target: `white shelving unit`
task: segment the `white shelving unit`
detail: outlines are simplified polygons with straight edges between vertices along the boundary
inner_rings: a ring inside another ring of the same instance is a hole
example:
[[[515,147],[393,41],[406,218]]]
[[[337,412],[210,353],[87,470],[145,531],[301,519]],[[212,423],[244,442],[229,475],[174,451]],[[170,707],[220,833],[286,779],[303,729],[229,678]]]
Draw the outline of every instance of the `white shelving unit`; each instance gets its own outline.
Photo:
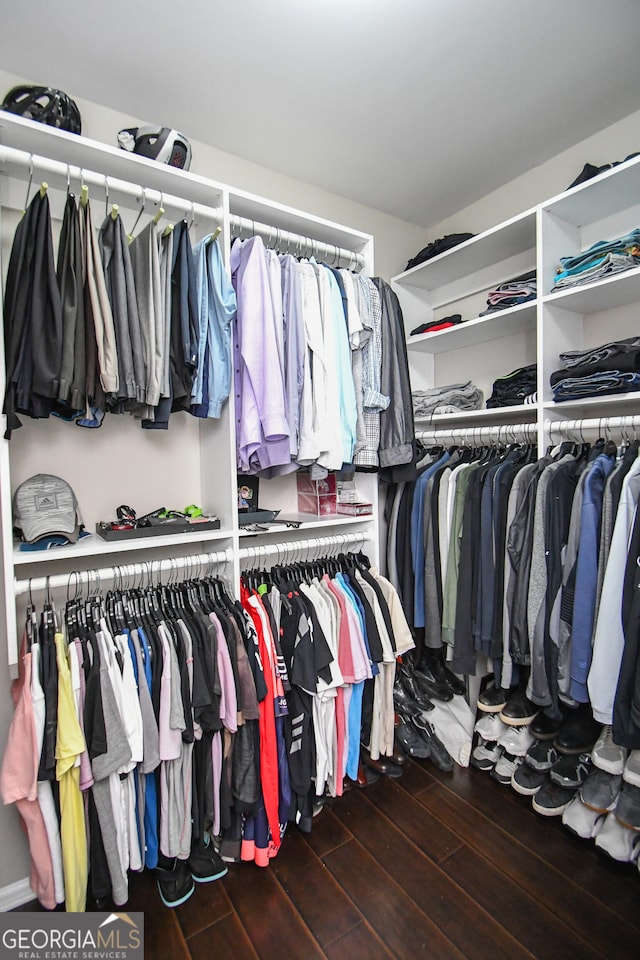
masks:
[[[251,535],[238,526],[237,514],[234,389],[219,420],[198,420],[184,413],[172,414],[168,431],[144,431],[132,418],[108,416],[99,430],[86,431],[59,420],[32,421],[25,417],[10,441],[0,440],[0,525],[2,540],[2,621],[7,641],[9,665],[17,663],[17,627],[21,620],[24,581],[34,578],[71,576],[72,571],[132,564],[147,564],[174,556],[217,554],[233,558],[227,572],[237,590],[242,558],[252,552],[248,545],[280,546],[307,538],[311,544],[357,533],[373,560],[378,561],[378,504],[376,475],[358,474],[358,485],[363,497],[374,505],[371,517],[317,517],[298,515],[295,475],[260,483],[260,504],[301,522],[299,527],[275,526]],[[234,217],[273,228],[272,247],[280,231],[307,240],[306,255],[315,242],[343,254],[342,267],[360,263],[367,274],[373,272],[373,239],[370,235],[236,189],[212,179],[177,170],[100,143],[0,112],[0,239],[4,272],[32,167],[34,192],[43,180],[48,183],[54,231],[62,217],[68,185],[78,194],[82,183],[88,185],[96,228],[111,203],[117,203],[126,225],[133,224],[144,203],[139,229],[163,206],[166,222],[189,219],[192,243],[220,225],[222,250],[228,264]],[[11,494],[22,481],[39,471],[62,475],[76,492],[86,530],[93,531],[97,522],[112,518],[119,503],[130,504],[141,514],[162,506],[179,510],[192,502],[220,518],[220,530],[113,543],[93,535],[77,544],[42,553],[20,552],[12,536]],[[1,388],[4,395],[4,358],[0,355]]]
[[[489,396],[495,379],[518,367],[538,362],[538,404],[416,419],[416,431],[470,428],[470,432],[482,426],[535,423],[540,449],[550,441],[549,424],[558,420],[605,419],[640,414],[640,392],[555,403],[549,383],[550,374],[561,367],[559,353],[640,334],[637,311],[640,300],[640,267],[582,286],[551,292],[560,257],[576,255],[599,240],[614,239],[640,226],[640,158],[634,158],[393,278],[392,283],[404,311],[409,360],[414,390],[471,380]],[[535,266],[538,279],[538,295],[536,300],[482,317],[488,290]],[[460,312],[464,322],[449,329],[421,335],[410,335],[417,325]]]

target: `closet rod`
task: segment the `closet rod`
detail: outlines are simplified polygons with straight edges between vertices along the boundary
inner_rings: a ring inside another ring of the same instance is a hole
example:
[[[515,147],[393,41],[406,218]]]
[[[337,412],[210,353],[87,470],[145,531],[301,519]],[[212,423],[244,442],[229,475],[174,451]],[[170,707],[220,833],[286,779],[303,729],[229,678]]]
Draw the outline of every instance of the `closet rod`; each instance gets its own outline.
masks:
[[[635,415],[606,417],[569,420],[548,420],[545,425],[549,432],[565,436],[586,431],[594,431],[599,433],[603,430],[615,430],[624,432],[631,429],[636,434],[636,429],[640,427],[640,415]]]
[[[148,209],[155,205],[182,211],[187,218],[199,216],[221,225],[223,218],[222,207],[211,207],[183,198],[91,170],[6,146],[0,144],[0,164],[7,163],[24,168],[23,179],[29,179],[32,171],[34,176],[46,175],[50,179],[54,177],[60,179],[60,186],[66,188],[69,180],[98,188],[105,193],[108,191],[133,197],[139,201],[145,200]]]
[[[275,543],[268,543],[241,548],[238,552],[240,560],[249,559],[261,559],[269,555],[276,554],[282,559],[286,558],[287,554],[302,552],[306,553],[311,550],[315,552],[330,547],[345,547],[358,544],[363,546],[367,539],[365,532],[353,532],[344,534]]]
[[[504,442],[517,439],[535,439],[537,435],[537,427],[535,423],[521,423],[517,424],[485,425],[480,426],[460,427],[440,430],[420,431],[416,432],[416,439],[429,442],[441,440],[480,442],[491,441],[495,440]]]
[[[359,271],[364,266],[365,258],[363,254],[335,245],[292,233],[289,231],[237,215],[231,213],[230,218],[231,232],[232,236],[241,238],[244,232],[250,235],[259,235],[265,242],[267,246],[274,247],[282,253],[320,257],[331,265],[337,265],[344,260],[349,266]]]
[[[230,547],[223,551],[196,555],[188,555],[137,562],[98,569],[85,569],[57,575],[20,580],[16,579],[14,583],[16,596],[30,592],[40,592],[50,589],[73,587],[77,583],[78,587],[84,584],[93,588],[105,581],[113,580],[119,577],[135,577],[143,574],[159,576],[163,573],[175,572],[176,566],[181,567],[214,564],[230,563],[234,554]]]

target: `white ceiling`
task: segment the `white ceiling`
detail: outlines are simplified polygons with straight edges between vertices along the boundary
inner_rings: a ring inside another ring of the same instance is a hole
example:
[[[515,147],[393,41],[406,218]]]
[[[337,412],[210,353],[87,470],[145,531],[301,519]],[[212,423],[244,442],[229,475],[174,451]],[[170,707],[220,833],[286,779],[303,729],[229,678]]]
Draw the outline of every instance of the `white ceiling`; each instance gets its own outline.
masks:
[[[571,145],[638,109],[640,82],[640,0],[182,0],[93,0],[23,0],[0,20],[0,68],[63,89],[71,94],[159,124],[177,127],[188,137],[424,226],[431,225]],[[598,162],[622,157],[584,158]]]

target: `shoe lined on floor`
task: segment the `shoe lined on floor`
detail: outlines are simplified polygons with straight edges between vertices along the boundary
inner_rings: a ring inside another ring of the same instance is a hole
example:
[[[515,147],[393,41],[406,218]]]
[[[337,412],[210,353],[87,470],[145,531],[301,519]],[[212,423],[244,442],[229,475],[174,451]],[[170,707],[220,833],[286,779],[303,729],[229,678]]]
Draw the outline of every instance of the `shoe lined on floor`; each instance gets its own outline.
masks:
[[[527,751],[525,758],[526,763],[533,769],[541,771],[548,771],[558,759],[559,755],[557,751],[551,742],[547,740],[537,740],[536,738]]]
[[[503,747],[505,752],[523,758],[534,742],[534,739],[526,726],[506,726],[504,731],[498,740],[499,745]]]
[[[539,708],[534,705],[527,697],[524,686],[519,686],[509,697],[501,713],[501,717],[504,723],[515,726],[525,726],[531,724],[539,712]]]
[[[625,764],[623,775],[623,779],[627,782],[640,787],[640,749],[635,749],[630,751]]]
[[[186,902],[192,895],[195,889],[195,884],[187,861],[175,859],[172,866],[164,867],[157,867],[153,870],[161,900],[166,907],[174,908]]]
[[[436,768],[444,772],[450,772],[453,768],[453,760],[442,742],[438,737],[433,726],[423,715],[412,718],[412,723],[425,738],[430,748],[430,759]]]
[[[533,735],[540,740],[553,740],[560,729],[564,720],[563,718],[557,719],[552,719],[544,711],[540,711],[531,723],[530,728]]]
[[[507,701],[507,692],[500,687],[490,684],[479,696],[477,702],[477,708],[482,711],[488,713],[501,712]]]
[[[590,809],[599,813],[607,813],[615,808],[622,784],[622,776],[614,775],[595,767],[590,773],[580,789],[579,795],[583,803]]]
[[[410,720],[411,717],[424,711],[408,693],[400,681],[399,677],[396,677],[393,687],[393,699],[395,711],[406,720]]]
[[[640,831],[640,787],[634,785],[627,782],[623,782],[614,812],[615,817],[619,823],[628,828],[636,831]]]
[[[602,725],[594,719],[589,704],[581,704],[573,710],[558,732],[554,740],[554,744],[559,752],[565,754],[577,754],[591,751],[602,730]]]
[[[640,833],[634,830],[629,829],[620,824],[613,812],[608,813],[600,830],[595,839],[595,846],[616,861],[629,863],[637,860],[640,847]]]
[[[402,774],[402,767],[394,762],[390,757],[381,756],[377,759],[372,759],[368,749],[361,745],[361,759],[363,764],[367,767],[382,775],[395,779],[399,778]]]
[[[552,781],[563,787],[576,790],[586,781],[591,769],[591,762],[589,754],[578,754],[576,755],[563,755],[554,763],[549,772]]]
[[[399,664],[397,668],[397,676],[400,686],[409,697],[423,710],[429,711],[434,707],[433,702],[418,683],[417,679],[406,665]]]
[[[511,784],[513,775],[517,769],[523,762],[523,757],[512,755],[504,751],[491,772],[491,777],[501,784]]]
[[[417,683],[428,697],[432,699],[444,702],[448,702],[453,698],[453,694],[442,674],[442,665],[436,660],[431,663],[422,658],[413,668],[414,675]]]
[[[550,780],[549,782],[538,791],[532,798],[532,806],[535,811],[544,816],[558,816],[562,814],[575,795],[575,790],[565,788]]]
[[[605,819],[605,815],[588,807],[581,801],[580,796],[576,795],[571,801],[562,814],[562,823],[570,831],[582,839],[594,839],[600,831]]]
[[[613,740],[611,725],[605,725],[591,752],[591,758],[595,766],[604,771],[615,775],[622,774],[624,770],[627,753],[626,749],[615,744]]]
[[[497,741],[499,738],[508,728],[502,721],[499,713],[485,713],[475,722],[474,731],[486,741]]]
[[[428,759],[430,756],[430,747],[426,740],[410,722],[401,719],[395,729],[395,738],[407,755],[414,758],[423,759]]]
[[[514,790],[522,795],[529,796],[535,795],[549,780],[549,774],[545,771],[535,770],[526,763],[521,763],[515,770],[512,776],[511,783]]]
[[[502,753],[501,749],[495,741],[487,741],[480,736],[477,743],[472,752],[470,761],[473,766],[482,771],[488,771],[492,770]]]

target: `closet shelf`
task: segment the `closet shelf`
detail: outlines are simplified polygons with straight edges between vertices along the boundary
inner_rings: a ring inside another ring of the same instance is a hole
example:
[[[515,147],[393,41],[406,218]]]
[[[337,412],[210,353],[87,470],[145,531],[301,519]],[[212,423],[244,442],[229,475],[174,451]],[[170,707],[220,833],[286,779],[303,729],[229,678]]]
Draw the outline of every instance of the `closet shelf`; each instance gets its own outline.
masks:
[[[640,300],[640,266],[593,283],[552,293],[543,298],[544,305],[551,307],[560,307],[564,310],[583,315],[634,303]]]
[[[80,169],[71,172],[73,177],[78,177],[79,170],[84,169],[97,172],[104,176],[117,178],[161,192],[166,192],[209,207],[221,206],[224,189],[222,185],[208,178],[148,159],[104,143],[56,129],[44,124],[22,118],[0,110],[0,143],[34,155],[34,181],[38,178],[38,156]],[[10,173],[7,165],[3,164],[0,171]]]
[[[436,354],[454,349],[464,348],[527,330],[536,329],[536,301],[531,301],[524,304],[517,305],[485,316],[481,316],[444,330],[410,336],[407,340],[407,347],[412,350]]]
[[[620,410],[624,416],[625,407],[631,413],[637,413],[640,406],[640,391],[630,392],[629,393],[605,395],[565,401],[558,403],[551,401],[545,401],[542,406],[545,411],[556,411],[560,418],[565,412],[587,410],[605,410],[604,417],[611,411]]]
[[[404,286],[412,286],[432,291],[445,286],[456,280],[466,278],[511,258],[535,249],[536,239],[536,211],[532,209],[490,229],[441,254],[394,277],[395,282]],[[501,279],[506,280],[509,276],[505,276]]]
[[[474,410],[457,413],[435,415],[431,417],[415,417],[416,429],[418,425],[422,430],[431,427],[435,428],[441,425],[459,425],[463,427],[468,423],[477,426],[487,423],[506,424],[519,422],[535,422],[538,414],[538,404],[529,405],[515,405],[499,408]]]
[[[13,550],[13,566],[21,566],[79,558],[98,557],[108,554],[139,552],[155,548],[167,548],[189,544],[198,544],[218,541],[231,538],[232,534],[229,530],[206,531],[153,537],[147,540],[141,539],[123,540],[112,542],[104,541],[96,534],[83,539],[77,543],[59,547],[44,551],[31,551],[23,552],[18,549]]]
[[[610,215],[624,210],[640,202],[640,157],[636,157],[546,201],[543,205],[543,209],[577,227],[598,221]]]
[[[240,540],[252,537],[273,537],[275,533],[290,534],[295,535],[298,531],[342,527],[346,527],[355,524],[363,524],[370,523],[374,519],[373,514],[358,516],[332,515],[325,517],[315,517],[308,514],[294,513],[287,513],[286,518],[301,524],[296,528],[289,528],[282,524],[276,524],[270,525],[266,523],[259,525],[269,528],[263,531],[255,532],[240,528]]]

